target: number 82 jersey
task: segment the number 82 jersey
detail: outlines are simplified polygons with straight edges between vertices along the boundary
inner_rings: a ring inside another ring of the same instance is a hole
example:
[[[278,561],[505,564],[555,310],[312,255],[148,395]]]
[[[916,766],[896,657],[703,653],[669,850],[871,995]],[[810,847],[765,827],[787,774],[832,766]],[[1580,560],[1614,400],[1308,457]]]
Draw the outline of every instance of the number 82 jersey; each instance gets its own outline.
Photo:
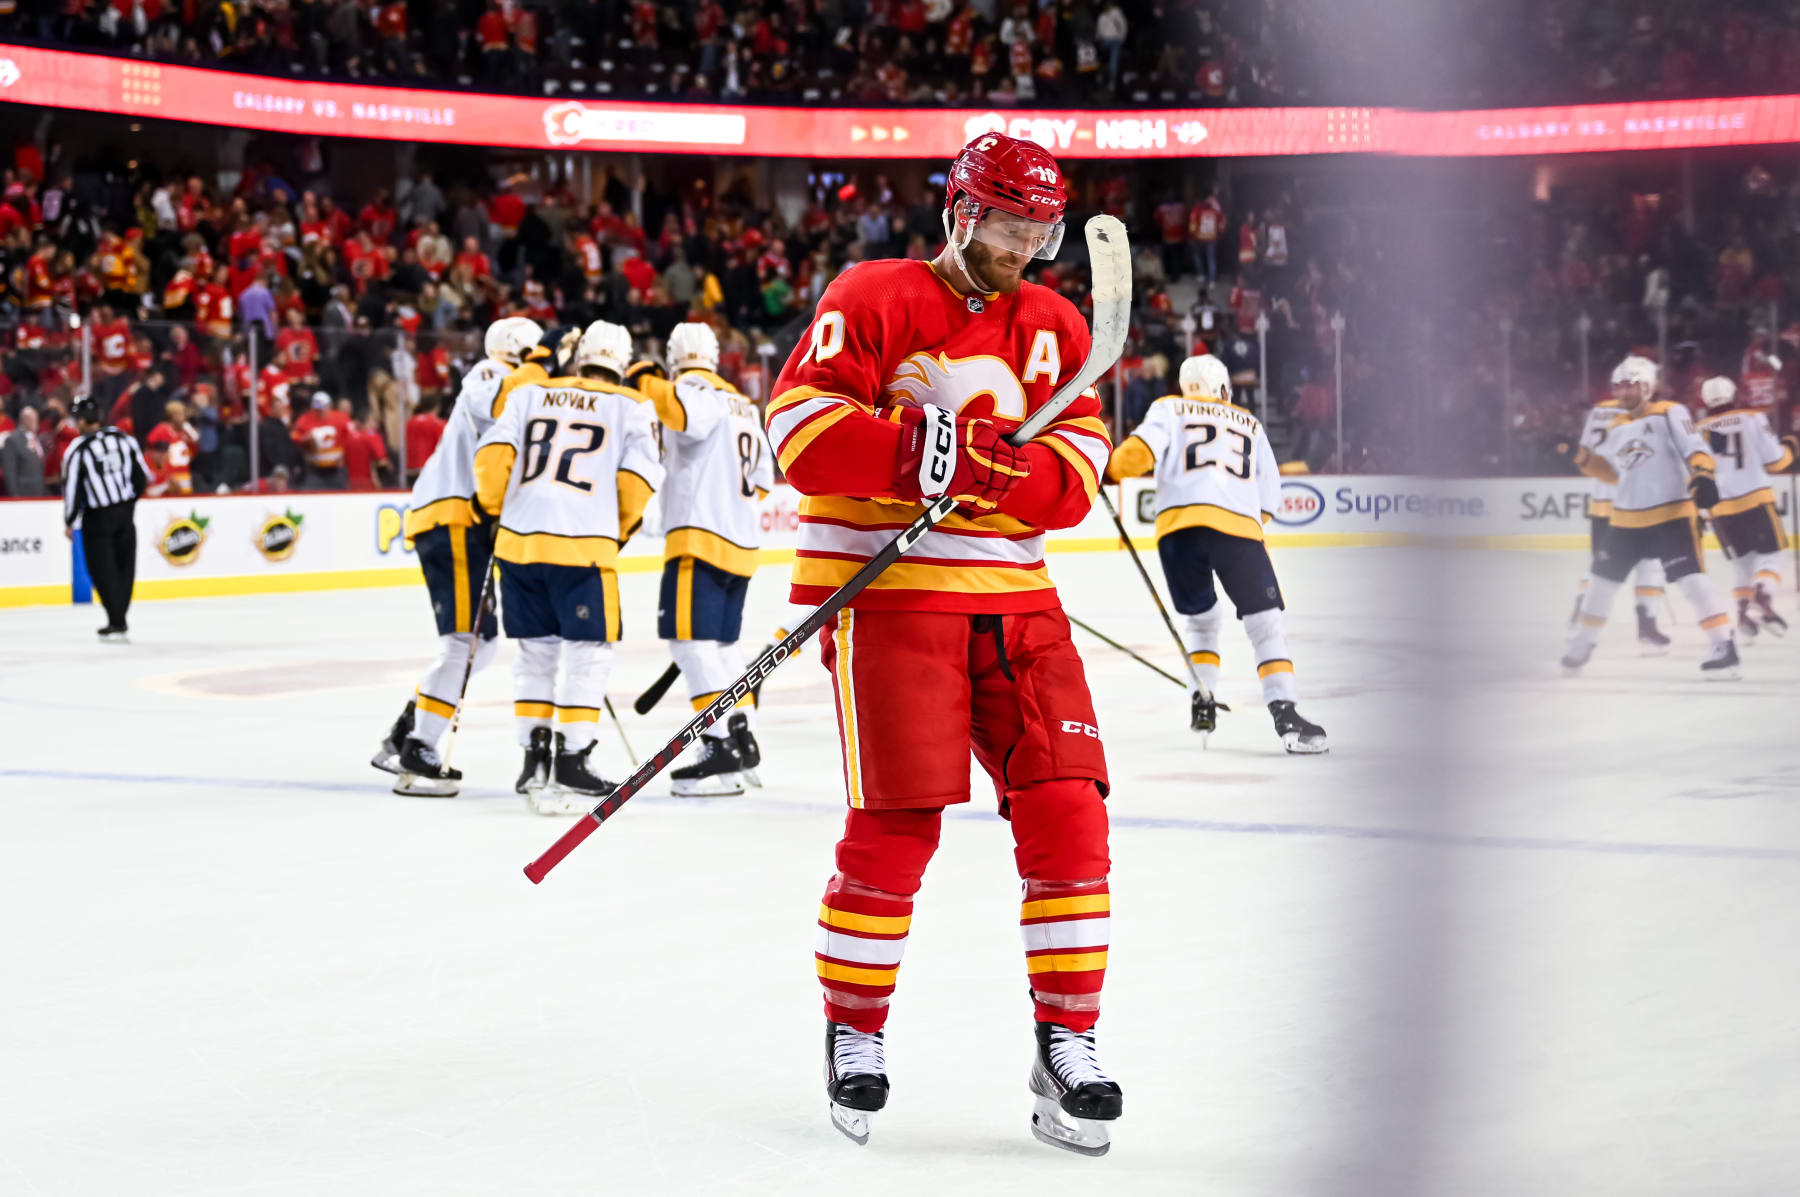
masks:
[[[1263,541],[1263,526],[1278,508],[1280,493],[1279,470],[1264,428],[1253,415],[1222,400],[1169,395],[1155,401],[1138,428],[1115,449],[1106,474],[1111,481],[1153,472],[1156,485],[1156,538],[1184,528],[1210,527],[1236,537]]]
[[[663,470],[656,451],[650,407],[636,391],[595,379],[570,377],[521,386],[512,393],[505,411],[483,435],[475,454],[477,500],[484,511],[500,515],[495,557],[513,563],[613,568],[621,546],[637,528],[653,491],[662,483]]]

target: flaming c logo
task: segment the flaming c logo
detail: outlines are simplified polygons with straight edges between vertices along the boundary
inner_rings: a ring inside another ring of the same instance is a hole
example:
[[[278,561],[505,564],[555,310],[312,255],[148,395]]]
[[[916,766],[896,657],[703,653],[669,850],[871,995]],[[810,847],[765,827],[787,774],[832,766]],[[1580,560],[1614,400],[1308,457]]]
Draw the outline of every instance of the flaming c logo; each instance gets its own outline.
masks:
[[[579,143],[582,139],[582,125],[586,109],[577,101],[566,101],[549,106],[543,113],[546,136],[551,145],[570,145]]]
[[[22,76],[22,72],[14,60],[9,59],[0,59],[0,88],[10,87],[19,81]]]

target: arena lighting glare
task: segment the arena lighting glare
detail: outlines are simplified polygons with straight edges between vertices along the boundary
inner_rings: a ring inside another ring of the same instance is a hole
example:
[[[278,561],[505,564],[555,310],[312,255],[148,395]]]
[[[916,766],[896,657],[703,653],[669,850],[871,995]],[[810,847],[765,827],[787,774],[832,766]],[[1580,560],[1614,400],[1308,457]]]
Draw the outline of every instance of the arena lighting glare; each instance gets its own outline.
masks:
[[[575,149],[843,159],[948,159],[980,131],[996,131],[1036,142],[1063,159],[1185,158],[1317,154],[1385,154],[1428,157],[1506,156],[1800,142],[1800,95],[1495,110],[1424,112],[1387,108],[1158,109],[1130,110],[792,108],[553,99],[310,82],[21,46],[0,47],[0,102],[309,135],[540,149]]]

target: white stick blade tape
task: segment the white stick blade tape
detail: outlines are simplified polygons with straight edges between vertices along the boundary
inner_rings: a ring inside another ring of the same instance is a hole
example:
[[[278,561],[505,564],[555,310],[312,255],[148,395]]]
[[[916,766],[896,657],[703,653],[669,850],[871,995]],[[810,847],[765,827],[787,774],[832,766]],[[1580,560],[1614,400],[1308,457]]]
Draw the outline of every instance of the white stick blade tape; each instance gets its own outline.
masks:
[[[1086,222],[1085,233],[1089,251],[1092,280],[1092,297],[1096,304],[1112,302],[1130,296],[1131,278],[1129,242],[1125,227],[1118,219],[1109,215],[1098,215]]]

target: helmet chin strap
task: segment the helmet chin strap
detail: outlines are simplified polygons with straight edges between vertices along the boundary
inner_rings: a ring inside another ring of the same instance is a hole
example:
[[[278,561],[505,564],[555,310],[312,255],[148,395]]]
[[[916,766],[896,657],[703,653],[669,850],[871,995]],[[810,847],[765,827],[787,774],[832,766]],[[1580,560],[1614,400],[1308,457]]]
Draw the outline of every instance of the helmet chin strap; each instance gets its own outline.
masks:
[[[967,282],[978,290],[985,290],[973,276],[964,256],[963,249],[972,237],[973,231],[972,227],[966,230],[961,241],[958,241],[955,228],[952,221],[952,211],[964,201],[960,198],[951,205],[946,207],[942,214],[942,223],[945,230],[947,245],[953,261]]]

